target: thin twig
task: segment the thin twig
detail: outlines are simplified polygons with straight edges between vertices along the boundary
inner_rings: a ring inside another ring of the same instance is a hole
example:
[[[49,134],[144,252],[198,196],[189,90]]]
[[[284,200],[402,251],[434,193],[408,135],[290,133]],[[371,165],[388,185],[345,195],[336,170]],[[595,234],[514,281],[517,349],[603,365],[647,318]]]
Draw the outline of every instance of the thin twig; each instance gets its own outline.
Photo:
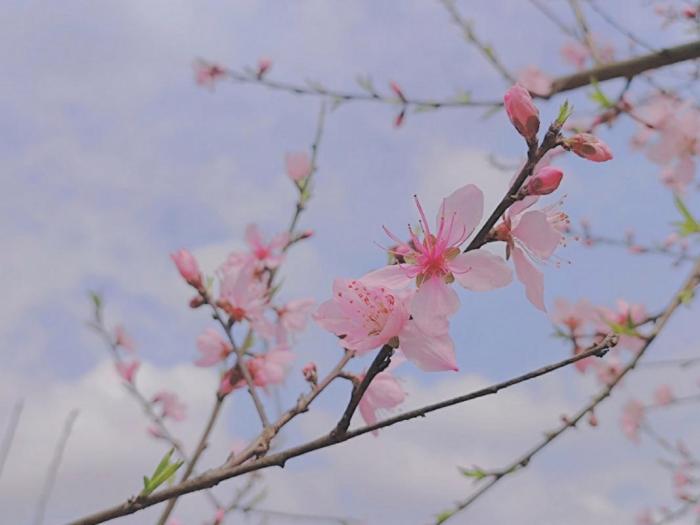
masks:
[[[41,525],[44,519],[47,506],[58,472],[67,443],[71,434],[74,423],[78,415],[78,410],[72,410],[67,416],[62,433],[54,451],[44,484],[37,505],[34,525]]]
[[[14,438],[19,422],[23,408],[24,400],[19,400],[14,406],[9,419],[0,449],[0,476],[1,476],[6,462],[9,455]]]
[[[486,59],[503,78],[510,85],[516,82],[515,78],[501,62],[495,53],[492,47],[482,42],[474,30],[471,22],[462,18],[455,4],[455,0],[439,0],[451,17],[453,21],[462,31],[466,40],[479,50]]]

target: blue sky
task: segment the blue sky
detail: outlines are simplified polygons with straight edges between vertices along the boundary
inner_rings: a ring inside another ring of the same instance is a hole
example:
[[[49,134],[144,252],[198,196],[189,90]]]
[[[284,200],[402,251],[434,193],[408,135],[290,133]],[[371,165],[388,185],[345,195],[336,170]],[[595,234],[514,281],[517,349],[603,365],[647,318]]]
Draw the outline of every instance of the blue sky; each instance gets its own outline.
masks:
[[[100,342],[84,326],[89,313],[88,289],[104,294],[109,318],[126,326],[148,364],[141,378],[147,391],[168,387],[182,393],[193,415],[179,430],[192,444],[217,380],[211,371],[193,370],[194,339],[209,322],[205,313],[186,308],[188,295],[167,255],[182,246],[193,250],[210,271],[240,242],[247,222],[258,222],[269,234],[286,226],[296,196],[282,169],[284,153],[310,146],[320,101],[225,83],[211,93],[194,85],[190,64],[198,56],[235,66],[254,63],[262,55],[274,59],[271,77],[302,82],[307,78],[321,80],[330,87],[353,88],[356,74],[370,74],[381,89],[394,79],[413,97],[447,97],[463,89],[485,99],[499,99],[507,85],[461,37],[438,2],[307,1],[281,2],[6,2],[0,56],[6,69],[0,85],[2,122],[0,220],[3,302],[0,306],[0,426],[18,398],[27,399],[16,448],[0,481],[0,504],[16,523],[30,523],[34,498],[63,418],[72,407],[81,411],[46,522],[57,523],[127,497],[162,451],[144,432],[145,423],[115,377]],[[512,175],[488,164],[488,154],[517,163],[524,148],[502,112],[486,119],[479,110],[459,109],[411,115],[401,129],[391,127],[396,108],[353,102],[328,114],[313,198],[302,224],[315,230],[314,240],[294,250],[286,266],[284,297],[327,297],[334,276],[358,276],[384,261],[382,224],[399,233],[415,215],[410,196],[417,192],[430,210],[453,189],[470,182],[480,185],[493,205]],[[594,390],[594,383],[568,370],[494,399],[415,423],[295,462],[285,473],[269,473],[267,506],[365,517],[369,523],[406,523],[405,518],[425,520],[470,488],[455,472],[455,464],[502,464],[525,448]],[[616,427],[618,401],[601,412],[603,428],[568,437],[529,469],[456,523],[506,520],[523,513],[522,502],[543,502],[527,512],[539,523],[556,523],[573,512],[581,522],[627,519],[646,502],[664,501],[671,492],[649,455],[624,443]],[[452,325],[461,373],[425,376],[404,365],[410,407],[559,359],[568,351],[552,338],[548,318],[530,306],[518,282],[489,294],[461,294],[463,307]],[[655,168],[627,146],[633,126],[627,121],[602,136],[615,150],[616,161],[599,166],[574,158],[563,159],[565,208],[574,221],[587,216],[598,231],[617,234],[632,226],[643,240],[663,239],[675,214],[670,195],[659,185]],[[589,250],[572,241],[559,255],[572,263],[546,269],[546,303],[558,296],[609,304],[620,296],[659,308],[683,274],[661,258],[631,256],[611,249]],[[558,54],[564,37],[525,1],[461,2],[460,7],[513,71],[533,63],[553,75],[569,71]],[[252,435],[252,413],[243,397],[232,402],[205,462],[215,465],[236,438]],[[312,413],[283,436],[286,444],[316,435],[328,428],[348,394],[341,385],[330,390]],[[688,40],[680,28],[663,30],[647,6],[631,20],[621,2],[609,11],[657,46]],[[340,353],[333,337],[312,326],[295,347],[301,364],[311,359],[328,367]],[[656,351],[664,356],[698,351],[690,329],[698,309],[679,314],[673,334],[662,339]],[[181,517],[188,525],[208,518],[206,501],[194,495],[178,504]],[[623,57],[628,51],[623,40],[590,12],[592,29],[610,37]],[[621,400],[656,384],[647,377],[627,382]],[[581,113],[591,108],[584,89],[567,95]],[[554,117],[561,97],[540,106],[544,121]],[[294,375],[284,391],[294,398],[302,384]],[[570,459],[575,450],[589,451],[586,465]],[[119,523],[144,523],[153,519],[144,514]],[[603,89],[616,95],[621,83],[609,82]],[[385,503],[399,497],[402,508]],[[553,489],[559,497],[545,506]]]

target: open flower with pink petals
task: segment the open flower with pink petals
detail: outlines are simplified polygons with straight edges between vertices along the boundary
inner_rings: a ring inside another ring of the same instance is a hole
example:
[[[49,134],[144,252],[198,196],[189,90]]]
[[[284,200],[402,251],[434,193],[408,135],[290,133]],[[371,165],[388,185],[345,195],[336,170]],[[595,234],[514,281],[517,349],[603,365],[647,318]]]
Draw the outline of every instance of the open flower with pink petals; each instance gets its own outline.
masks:
[[[218,305],[235,321],[247,320],[254,324],[265,322],[263,315],[268,302],[266,286],[260,280],[256,274],[254,263],[251,261],[240,265],[226,263],[219,273],[221,278]]]
[[[437,230],[432,232],[419,200],[415,198],[419,213],[422,238],[409,226],[410,242],[405,242],[384,228],[390,238],[398,244],[399,248],[392,248],[390,252],[401,256],[402,263],[388,266],[372,272],[360,278],[365,284],[400,290],[415,281],[417,290],[411,301],[409,310],[419,329],[428,334],[445,334],[449,319],[459,308],[459,297],[449,284],[455,280],[466,289],[474,291],[486,291],[505,286],[512,281],[512,272],[502,258],[483,249],[476,249],[463,253],[460,248],[470,236],[482,218],[483,210],[483,194],[475,185],[466,185],[444,199],[437,216]]]
[[[333,298],[321,304],[314,318],[320,326],[340,337],[339,344],[343,347],[363,354],[389,343],[397,337],[400,347],[406,357],[425,371],[457,370],[454,346],[448,332],[449,325],[446,320],[442,326],[443,331],[434,329],[427,333],[421,329],[415,319],[411,320],[408,307],[411,303],[412,293],[407,291],[395,291],[382,286],[371,286],[359,280],[335,279],[333,286]]]
[[[275,308],[277,315],[277,321],[275,327],[275,335],[277,342],[283,343],[288,341],[289,334],[301,332],[305,329],[310,315],[315,305],[315,300],[307,298],[290,301],[280,307]]]
[[[261,387],[280,384],[283,382],[290,368],[295,356],[286,345],[278,345],[278,346],[259,356],[254,357],[247,362],[248,367],[255,385]]]
[[[177,421],[185,420],[185,413],[186,407],[179,399],[176,393],[163,390],[157,393],[152,399],[152,403],[155,405],[159,404],[162,410],[161,414],[163,418],[171,418]]]
[[[222,80],[227,77],[228,73],[225,68],[214,63],[199,59],[194,62],[195,81],[199,85],[213,90],[217,82]]]
[[[528,209],[537,200],[533,198],[527,198],[510,207],[505,213],[502,221],[495,229],[496,239],[506,242],[506,249],[507,259],[512,257],[517,277],[525,287],[527,297],[532,304],[540,310],[545,311],[544,296],[544,275],[535,265],[546,263],[553,255],[557,247],[562,244],[565,238],[562,232],[567,229],[569,221],[567,215],[559,210],[560,202],[538,210]]]
[[[645,409],[641,402],[634,400],[630,400],[624,405],[621,420],[621,429],[627,438],[636,443],[639,441],[639,432],[645,417]]]
[[[123,361],[119,361],[115,362],[115,367],[119,375],[124,381],[128,383],[133,384],[136,372],[137,372],[140,366],[141,362],[137,359],[129,362]]]
[[[265,242],[256,224],[251,224],[246,227],[245,237],[250,249],[252,255],[256,262],[261,266],[273,269],[277,267],[283,261],[284,255],[282,251],[288,242],[289,238],[287,233],[278,234],[269,241]]]
[[[224,340],[214,328],[207,328],[203,333],[198,336],[196,343],[197,349],[200,353],[201,357],[195,361],[195,365],[202,367],[207,367],[212,366],[220,362],[224,361],[233,350],[229,342]]]

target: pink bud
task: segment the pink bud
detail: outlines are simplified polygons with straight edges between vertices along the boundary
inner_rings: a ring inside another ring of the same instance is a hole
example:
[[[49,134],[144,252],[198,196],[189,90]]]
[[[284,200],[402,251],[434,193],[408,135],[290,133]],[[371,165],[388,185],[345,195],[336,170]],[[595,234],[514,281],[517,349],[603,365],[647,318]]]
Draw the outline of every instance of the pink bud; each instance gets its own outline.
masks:
[[[533,140],[538,132],[540,123],[538,110],[534,104],[529,92],[519,84],[516,84],[505,93],[504,102],[506,111],[512,123],[518,132],[529,141]]]
[[[547,166],[537,171],[527,182],[526,190],[529,195],[546,195],[555,191],[559,186],[563,177],[563,172],[557,168],[551,166]]]
[[[308,154],[305,152],[294,152],[285,154],[285,163],[287,176],[292,180],[296,182],[299,182],[306,178],[310,175],[312,167]]]
[[[579,133],[565,140],[566,147],[582,158],[597,162],[602,162],[607,161],[613,158],[612,152],[608,146],[594,135],[587,133]]]
[[[310,229],[306,229],[308,230],[304,230],[300,235],[300,239],[307,239],[313,236],[314,234],[314,230]]]
[[[272,60],[267,57],[261,57],[258,61],[257,78],[260,79],[265,75],[272,65]]]
[[[318,380],[317,369],[315,362],[310,362],[302,368],[302,372],[305,380],[311,384],[316,385]]]
[[[203,288],[201,272],[200,272],[197,261],[191,253],[184,249],[182,249],[170,255],[176,265],[178,270],[187,283],[196,288],[201,289]]]
[[[121,347],[125,350],[132,353],[135,351],[135,344],[122,325],[116,325],[114,332],[114,344],[119,347]]]
[[[392,80],[391,82],[390,80],[389,86],[391,90],[402,102],[406,102],[406,98],[401,88],[398,83]]]

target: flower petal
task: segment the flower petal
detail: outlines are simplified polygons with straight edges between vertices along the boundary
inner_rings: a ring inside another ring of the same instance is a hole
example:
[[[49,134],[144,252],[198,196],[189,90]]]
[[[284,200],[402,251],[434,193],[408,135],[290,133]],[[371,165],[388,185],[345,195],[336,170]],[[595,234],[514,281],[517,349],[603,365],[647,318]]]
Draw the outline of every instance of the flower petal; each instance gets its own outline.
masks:
[[[408,277],[405,270],[398,265],[389,265],[366,274],[358,280],[367,286],[383,286],[389,288],[402,288],[410,284],[412,279]]]
[[[449,262],[449,267],[457,281],[464,287],[473,291],[486,291],[506,286],[512,281],[512,270],[501,257],[482,249],[462,253]]]
[[[437,219],[437,225],[440,226],[440,221],[444,216],[445,226],[445,231],[449,231],[448,246],[454,245],[460,238],[464,240],[472,233],[481,220],[483,215],[484,198],[481,190],[474,185],[470,184],[455,191],[444,199],[439,211]]]
[[[460,302],[456,292],[439,277],[434,276],[421,284],[413,298],[410,312],[416,322],[423,331],[431,334],[446,333],[448,324],[448,318],[458,310]]]
[[[549,258],[557,247],[562,239],[562,234],[550,224],[545,213],[538,210],[530,210],[521,215],[516,226],[512,231],[512,234],[537,256],[543,259]]]
[[[526,291],[526,296],[534,306],[543,311],[547,311],[544,304],[544,280],[543,273],[537,268],[532,263],[521,249],[514,247],[512,253],[512,255],[517,277],[524,284]]]
[[[427,334],[421,330],[415,322],[408,322],[399,337],[400,348],[407,359],[411,361],[424,371],[433,371],[458,370],[453,341],[447,332],[440,334]]]

